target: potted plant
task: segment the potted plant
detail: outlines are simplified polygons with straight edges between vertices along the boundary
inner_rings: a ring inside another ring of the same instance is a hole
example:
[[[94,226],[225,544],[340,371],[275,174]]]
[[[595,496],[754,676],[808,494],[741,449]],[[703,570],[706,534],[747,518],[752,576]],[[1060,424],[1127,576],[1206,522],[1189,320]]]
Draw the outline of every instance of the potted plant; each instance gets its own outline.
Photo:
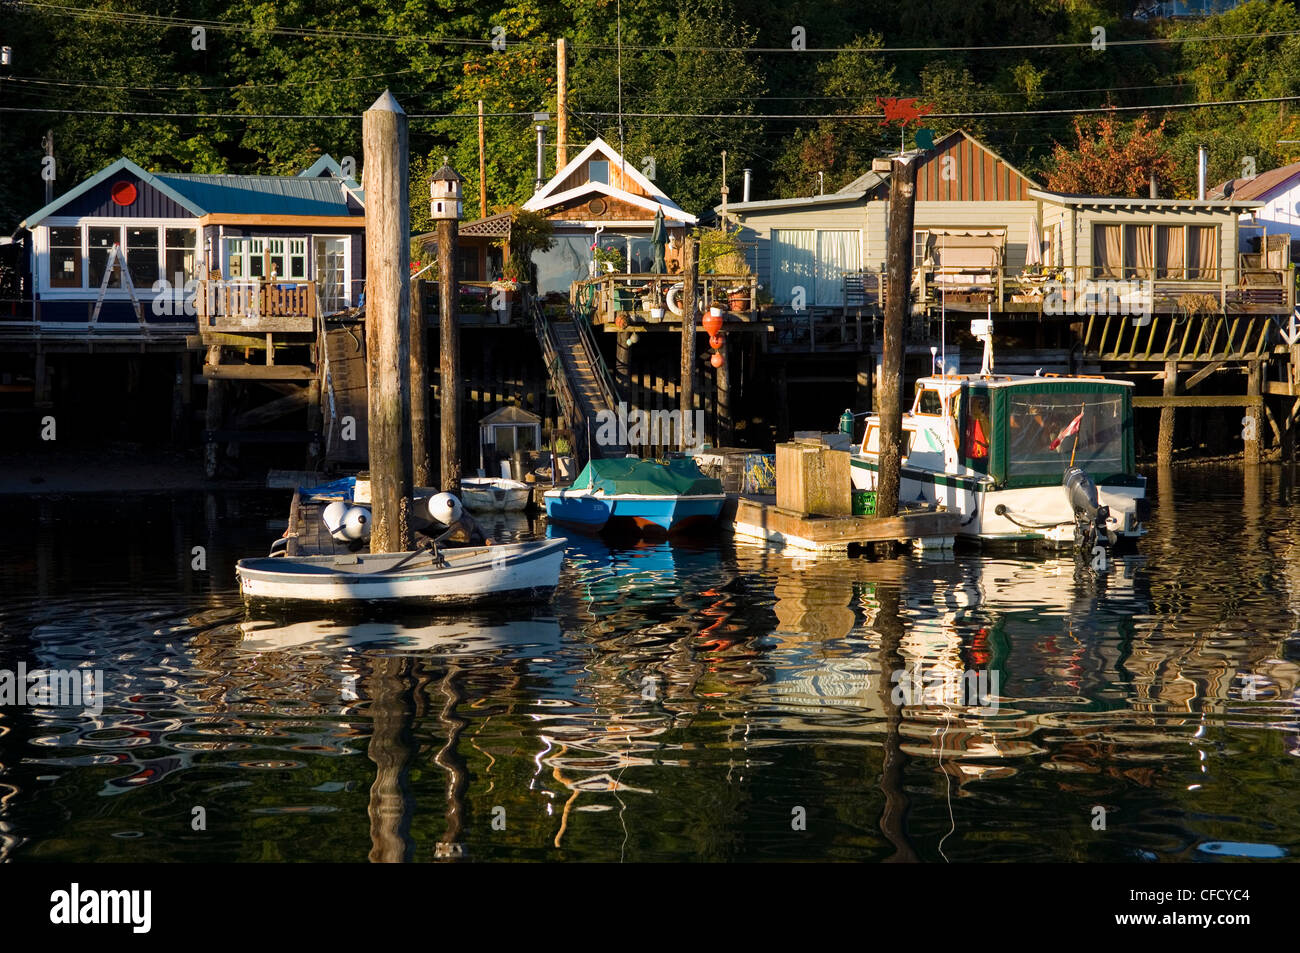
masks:
[[[607,273],[622,272],[625,266],[623,253],[616,248],[596,246],[594,252],[598,272]]]
[[[553,459],[552,478],[553,482],[570,482],[575,474],[575,461],[573,455],[573,445],[571,433],[565,429],[556,433],[552,441]]]

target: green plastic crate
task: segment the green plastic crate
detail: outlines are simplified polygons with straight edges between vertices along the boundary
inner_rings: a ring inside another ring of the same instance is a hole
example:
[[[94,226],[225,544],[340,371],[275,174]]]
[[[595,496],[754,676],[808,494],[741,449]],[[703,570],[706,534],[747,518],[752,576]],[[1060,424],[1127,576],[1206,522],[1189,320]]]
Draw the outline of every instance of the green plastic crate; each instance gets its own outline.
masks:
[[[856,490],[851,493],[852,514],[859,516],[870,516],[876,513],[876,491]]]

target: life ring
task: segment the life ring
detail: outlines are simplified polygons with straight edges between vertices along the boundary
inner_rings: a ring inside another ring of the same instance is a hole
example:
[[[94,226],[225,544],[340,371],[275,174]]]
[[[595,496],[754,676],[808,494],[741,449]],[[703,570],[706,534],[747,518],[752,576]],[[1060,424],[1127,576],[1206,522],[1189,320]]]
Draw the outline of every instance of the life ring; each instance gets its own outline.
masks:
[[[665,295],[665,304],[670,313],[679,318],[682,314],[682,309],[680,303],[680,296],[684,290],[684,282],[678,282],[669,288]],[[697,313],[702,313],[702,298],[697,293],[696,298],[696,309]]]

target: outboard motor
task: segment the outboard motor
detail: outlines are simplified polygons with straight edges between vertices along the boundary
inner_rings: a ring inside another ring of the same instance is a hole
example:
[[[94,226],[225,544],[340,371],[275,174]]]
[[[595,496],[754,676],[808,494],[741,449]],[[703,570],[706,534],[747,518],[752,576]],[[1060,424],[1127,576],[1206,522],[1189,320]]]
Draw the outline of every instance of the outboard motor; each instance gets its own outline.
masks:
[[[1063,485],[1075,517],[1075,543],[1086,552],[1091,552],[1095,545],[1110,547],[1116,543],[1116,536],[1106,525],[1110,515],[1108,506],[1100,504],[1096,485],[1081,468],[1071,467],[1064,474]]]

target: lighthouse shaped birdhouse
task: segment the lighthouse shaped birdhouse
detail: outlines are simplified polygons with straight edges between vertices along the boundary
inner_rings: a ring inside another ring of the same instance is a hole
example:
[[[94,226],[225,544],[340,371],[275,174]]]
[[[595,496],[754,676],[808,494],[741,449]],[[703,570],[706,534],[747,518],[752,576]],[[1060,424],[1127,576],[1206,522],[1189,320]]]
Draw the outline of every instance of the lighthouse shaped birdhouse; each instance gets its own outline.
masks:
[[[431,198],[430,213],[433,220],[459,220],[462,215],[462,179],[449,164],[445,156],[443,164],[430,178],[430,190]]]

